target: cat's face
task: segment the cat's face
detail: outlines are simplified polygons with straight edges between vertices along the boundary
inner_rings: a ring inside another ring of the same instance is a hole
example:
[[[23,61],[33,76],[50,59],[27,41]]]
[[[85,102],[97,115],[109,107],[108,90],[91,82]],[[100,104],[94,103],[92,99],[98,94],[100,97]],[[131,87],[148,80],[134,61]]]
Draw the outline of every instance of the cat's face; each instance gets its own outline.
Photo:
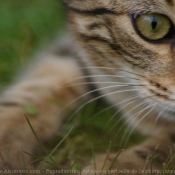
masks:
[[[136,79],[130,78],[128,81],[138,86],[140,95],[146,98],[149,97],[148,103],[156,104],[158,109],[162,108],[169,118],[175,120],[175,0],[80,0],[64,0],[68,7],[68,16],[76,36],[82,45],[89,60],[91,60],[91,64],[98,67],[108,67],[113,68],[110,72],[114,75],[118,74],[118,71],[123,75],[127,77],[132,77]]]

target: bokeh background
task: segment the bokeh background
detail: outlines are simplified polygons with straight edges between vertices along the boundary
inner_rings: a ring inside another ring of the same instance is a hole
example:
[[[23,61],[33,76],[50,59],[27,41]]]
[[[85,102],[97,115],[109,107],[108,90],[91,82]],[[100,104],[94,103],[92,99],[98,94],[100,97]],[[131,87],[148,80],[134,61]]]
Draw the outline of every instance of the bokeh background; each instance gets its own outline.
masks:
[[[61,4],[61,0],[1,0],[0,3],[0,83],[1,81],[0,87],[8,84],[12,79],[18,70],[25,66],[25,65],[32,56],[35,51],[42,45],[46,44],[48,42],[65,27],[65,16]]]
[[[1,90],[8,86],[19,73],[22,70],[24,70],[27,64],[36,52],[50,43],[62,31],[66,28],[66,19],[63,7],[62,8],[61,0],[0,0],[0,88]],[[116,135],[117,131],[122,125],[122,123],[118,123],[115,127],[113,127],[116,122],[117,124],[117,116],[109,122],[111,116],[115,115],[115,110],[112,108],[97,115],[96,114],[109,106],[100,101],[96,102],[89,104],[80,112],[66,125],[64,134],[59,134],[52,142],[47,144],[47,149],[52,151],[55,145],[57,145],[61,139],[63,139],[66,134],[73,125],[74,129],[62,144],[54,155],[60,168],[66,168],[81,169],[88,161],[94,157],[93,151],[98,154],[107,150],[110,144],[112,140],[111,150],[120,150],[120,140],[122,140],[122,133],[124,133],[125,128],[121,129],[120,134]],[[137,133],[131,136],[132,143],[126,144],[129,146],[141,140]],[[109,125],[105,127],[107,122]],[[40,156],[46,156],[45,154]]]

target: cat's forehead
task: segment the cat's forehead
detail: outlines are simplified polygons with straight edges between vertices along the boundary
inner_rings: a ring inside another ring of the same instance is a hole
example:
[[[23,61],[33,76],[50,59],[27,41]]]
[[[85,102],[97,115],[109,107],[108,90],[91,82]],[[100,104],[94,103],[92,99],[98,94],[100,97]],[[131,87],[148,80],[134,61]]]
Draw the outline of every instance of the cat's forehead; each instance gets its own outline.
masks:
[[[175,17],[174,19],[175,13],[175,0],[80,0],[63,0],[63,1],[69,9],[71,9],[78,12],[93,12],[95,11],[116,13],[117,14],[147,14],[152,13],[163,14],[169,17],[174,24],[175,22]]]
[[[67,4],[70,7],[74,7],[72,8],[78,7],[81,9],[87,8],[90,9],[105,7],[108,8],[113,8],[113,9],[118,11],[120,10],[133,9],[133,10],[145,8],[147,7],[148,9],[153,8],[151,9],[158,8],[158,9],[163,5],[172,8],[174,5],[175,7],[175,0],[123,0],[125,1],[121,0],[81,0],[83,1],[77,0],[63,0],[63,2]]]

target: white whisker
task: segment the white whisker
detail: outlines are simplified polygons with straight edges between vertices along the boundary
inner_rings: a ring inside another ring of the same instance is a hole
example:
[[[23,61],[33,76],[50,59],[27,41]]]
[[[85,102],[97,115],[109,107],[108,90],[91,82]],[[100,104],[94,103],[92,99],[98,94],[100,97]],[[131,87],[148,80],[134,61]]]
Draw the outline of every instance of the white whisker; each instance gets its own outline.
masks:
[[[164,113],[167,111],[168,111],[169,108],[173,108],[171,107],[174,106],[174,105],[170,103],[167,107],[168,108],[166,108],[158,113],[158,114],[155,120],[154,125],[156,125],[156,124],[163,114]]]
[[[137,107],[140,107],[141,105],[146,104],[146,107],[141,110],[141,111],[139,111],[125,121],[124,125],[127,123],[129,123],[129,121],[131,121],[132,120],[132,122],[135,121],[140,114],[151,107],[152,107],[152,104],[149,105],[149,104],[146,103],[146,102],[141,103],[140,105],[137,105]],[[130,123],[131,123],[131,122]]]
[[[132,101],[128,103],[118,110],[116,112],[110,119],[105,126],[106,127],[107,127],[114,117],[126,107],[131,104],[135,102],[136,102],[136,100],[132,100]],[[120,117],[120,118],[115,124],[109,131],[110,132],[121,120],[125,117]],[[138,96],[134,97],[136,98],[140,97]]]
[[[145,102],[145,101],[141,103],[140,103],[130,110],[125,113],[121,118],[123,119],[124,118],[130,113],[134,110],[141,106],[148,103]],[[132,119],[130,118],[126,120],[122,126],[121,126],[116,135],[121,131],[121,130],[128,122],[129,121]],[[112,129],[118,124],[118,120],[117,123],[115,123],[113,127],[110,129]],[[139,115],[138,113],[140,113],[140,111],[136,113],[133,117],[138,114]]]
[[[113,95],[119,93],[128,92],[137,91],[140,89],[131,89],[133,90],[129,89],[131,90],[125,90],[110,92],[110,93],[99,96],[93,99],[88,101],[79,107],[69,118],[67,122],[69,122],[73,117],[76,113],[77,113],[84,107],[88,104],[94,101],[109,95]]]
[[[153,105],[150,105],[143,110],[145,110],[149,108],[151,108],[147,113],[140,118],[132,129],[127,137],[126,141],[125,140],[125,145],[126,147],[126,143],[127,143],[129,138],[139,123],[147,116],[151,113],[158,103],[154,103]],[[134,119],[134,121],[138,118],[135,118],[131,121],[133,122]],[[128,130],[127,132],[128,128],[126,131],[127,134]]]
[[[88,96],[88,95],[98,91],[112,88],[129,87],[127,86],[129,85],[122,85],[124,86],[116,85],[111,85],[113,86],[109,86],[101,88],[96,89],[88,92],[78,97],[63,107],[59,112],[60,113],[64,110],[69,106],[78,100],[86,96]]]
[[[171,107],[169,106],[163,110],[159,112],[155,120],[154,125],[156,125],[156,124],[161,116],[163,116],[161,115]]]
[[[118,85],[116,84],[121,83],[117,86],[129,85],[127,86],[148,86],[146,87],[151,86],[155,86],[153,85],[140,84],[132,83],[125,83],[116,81],[114,82],[89,82],[77,83],[69,85],[68,84],[68,87],[71,86],[88,85],[95,84],[95,85],[98,84],[115,84]],[[66,87],[67,87],[67,86],[63,86]]]
[[[102,74],[101,75],[97,74],[98,75],[92,75],[82,76],[71,79],[67,81],[62,85],[64,85],[73,81],[84,79],[93,78],[98,78],[96,77],[101,78],[107,77],[110,78],[125,78],[137,80],[141,80],[140,79],[132,77],[129,77],[117,75]]]
[[[142,77],[145,77],[143,75],[137,74],[130,71],[125,70],[118,68],[104,67],[100,67],[96,66],[98,67],[94,66],[91,66],[87,67],[82,67],[78,69],[104,69],[113,70],[117,70],[129,73],[135,75]]]
[[[115,71],[115,68],[107,67],[102,67],[90,66],[92,67],[88,66],[90,67],[86,66],[88,67],[83,67],[77,68],[81,70],[82,69],[104,69],[113,70],[114,69]]]
[[[138,95],[132,95],[132,96],[128,98],[123,100],[120,102],[106,108],[96,114],[91,118],[93,118],[106,111],[114,107],[116,107],[121,104],[131,100],[135,98],[138,98]]]

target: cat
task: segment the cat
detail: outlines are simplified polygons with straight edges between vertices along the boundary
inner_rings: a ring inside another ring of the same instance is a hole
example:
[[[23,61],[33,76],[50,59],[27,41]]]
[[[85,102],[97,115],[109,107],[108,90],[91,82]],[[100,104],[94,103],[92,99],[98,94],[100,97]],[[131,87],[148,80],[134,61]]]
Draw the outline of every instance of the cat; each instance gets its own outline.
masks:
[[[80,102],[79,97],[88,92],[88,89],[85,80],[78,77],[83,77],[84,73],[75,59],[80,58],[86,66],[88,74],[92,76],[92,81],[96,82],[96,86],[111,104],[115,104],[122,109],[127,123],[135,129],[142,133],[149,135],[149,137],[145,142],[125,150],[117,157],[115,153],[111,153],[106,160],[106,154],[99,157],[96,161],[96,167],[92,164],[88,166],[83,170],[82,174],[96,174],[91,170],[96,169],[98,174],[102,174],[100,170],[108,170],[113,162],[121,168],[129,171],[128,174],[144,174],[140,170],[146,170],[146,162],[150,154],[156,152],[155,160],[152,165],[153,170],[160,170],[159,165],[163,164],[174,152],[174,148],[173,144],[175,140],[174,118],[175,114],[174,105],[175,63],[174,59],[175,33],[174,22],[175,4],[175,0],[129,0],[125,1],[119,0],[63,0],[72,32],[67,47],[69,51],[59,51],[59,54],[49,52],[43,55],[35,64],[31,71],[27,72],[20,81],[12,86],[2,94],[0,102],[0,109],[1,113],[0,120],[0,138],[1,142],[0,147],[2,157],[8,156],[9,144],[11,148],[9,156],[10,162],[1,162],[8,163],[11,168],[18,169],[22,167],[21,153],[20,152],[21,148],[27,152],[32,153],[37,142],[24,116],[24,107],[27,105],[33,106],[37,109],[37,113],[35,117],[27,116],[39,138],[43,141],[47,140],[55,134],[67,114],[64,110],[60,113],[63,107],[69,104],[70,108],[74,109],[78,108]],[[120,174],[115,167],[111,167],[111,174]],[[29,162],[31,157],[24,155],[25,162]],[[73,83],[81,84],[81,86],[70,86],[74,79]],[[106,85],[106,81],[115,83],[110,86]],[[56,105],[54,101],[62,102],[60,106]],[[132,103],[128,103],[127,98],[133,99]],[[158,174],[156,171],[151,174]],[[30,145],[28,142],[30,138]]]

